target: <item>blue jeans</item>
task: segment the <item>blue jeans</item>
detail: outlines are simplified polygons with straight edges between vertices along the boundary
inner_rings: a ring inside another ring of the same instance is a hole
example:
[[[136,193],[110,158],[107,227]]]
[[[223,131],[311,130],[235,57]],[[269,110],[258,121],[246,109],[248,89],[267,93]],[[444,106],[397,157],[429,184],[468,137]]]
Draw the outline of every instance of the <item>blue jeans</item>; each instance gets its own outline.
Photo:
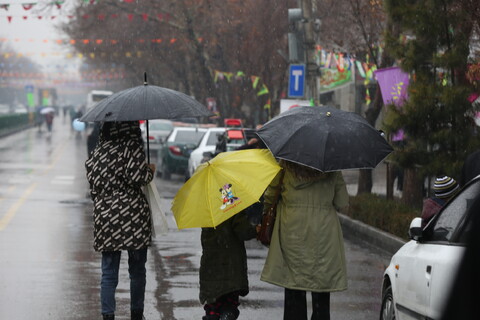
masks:
[[[102,252],[102,267],[101,290],[101,302],[102,314],[114,314],[116,309],[115,292],[118,282],[119,268],[121,255],[121,251],[109,251],[107,252]],[[144,302],[146,279],[146,271],[145,264],[147,260],[147,247],[137,250],[128,250],[128,259],[130,283],[131,310],[139,311],[144,309]]]

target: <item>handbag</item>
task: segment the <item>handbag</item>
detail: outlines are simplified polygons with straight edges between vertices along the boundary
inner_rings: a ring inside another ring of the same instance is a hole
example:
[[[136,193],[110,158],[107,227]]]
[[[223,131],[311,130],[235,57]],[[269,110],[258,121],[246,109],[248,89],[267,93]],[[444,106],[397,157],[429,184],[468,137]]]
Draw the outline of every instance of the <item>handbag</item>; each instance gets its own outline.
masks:
[[[282,172],[279,185],[274,197],[274,200],[270,206],[263,214],[260,229],[257,235],[257,240],[261,242],[263,245],[268,246],[270,245],[274,227],[276,216],[277,205],[280,197],[281,187],[283,183],[283,179],[284,173]]]
[[[160,200],[160,196],[157,189],[155,184],[153,180],[145,186],[144,192],[150,208],[152,228],[152,236],[155,237],[159,235],[165,235],[168,231],[168,223],[165,215],[161,207]]]

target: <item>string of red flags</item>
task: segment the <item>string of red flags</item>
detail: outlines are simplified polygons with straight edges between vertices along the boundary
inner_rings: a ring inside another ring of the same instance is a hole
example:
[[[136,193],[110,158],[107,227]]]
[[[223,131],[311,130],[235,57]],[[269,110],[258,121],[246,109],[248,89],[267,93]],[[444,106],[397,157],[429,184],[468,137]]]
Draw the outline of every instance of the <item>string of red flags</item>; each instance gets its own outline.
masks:
[[[117,58],[121,57],[130,58],[140,58],[147,57],[153,53],[150,51],[134,51],[118,52],[118,51],[111,53],[102,52],[100,53],[95,52],[83,53],[66,53],[58,51],[59,52],[28,52],[24,53],[20,52],[0,52],[0,58],[8,59],[12,58],[31,57],[39,57],[43,58],[50,57],[62,57],[66,59],[71,59],[75,58],[84,59],[92,59],[109,57],[112,58]]]
[[[142,39],[144,38],[120,40],[116,39],[52,39],[46,38],[42,39],[28,38],[12,38],[0,37],[0,43],[6,43],[10,42],[21,43],[45,43],[43,44],[55,43],[60,45],[69,44],[73,45],[78,44],[90,45],[88,44],[101,45],[103,44],[108,45],[113,45],[125,43],[126,44],[130,44],[134,43],[141,44],[147,44],[151,43],[156,44],[174,44],[180,40],[175,37],[169,38],[156,38]],[[201,38],[196,39],[201,43],[204,39],[200,37]]]
[[[64,0],[59,0],[55,1],[51,1],[46,3],[42,2],[27,2],[23,3],[13,2],[2,1],[0,4],[0,9],[6,10],[7,12],[11,5],[19,5],[24,8],[23,9],[27,11],[31,9],[36,5],[40,3],[43,5],[55,6],[57,9],[61,9],[63,5],[66,1]],[[91,4],[93,5],[98,3],[100,1],[96,0],[83,0],[82,3],[86,5],[90,5]],[[134,3],[138,0],[124,0],[121,2],[128,3]]]
[[[154,14],[140,13],[141,14],[133,13],[126,13],[124,14],[96,14],[98,15],[85,14],[79,17],[72,15],[68,14],[64,15],[63,14],[51,15],[20,15],[22,14],[14,15],[0,15],[0,20],[6,19],[10,23],[19,21],[32,20],[42,20],[46,21],[64,17],[70,19],[78,18],[85,19],[95,19],[101,21],[105,21],[109,19],[125,19],[130,22],[137,21],[142,21],[146,22],[152,19],[163,22],[168,22],[171,18],[170,14],[166,13],[158,13]]]

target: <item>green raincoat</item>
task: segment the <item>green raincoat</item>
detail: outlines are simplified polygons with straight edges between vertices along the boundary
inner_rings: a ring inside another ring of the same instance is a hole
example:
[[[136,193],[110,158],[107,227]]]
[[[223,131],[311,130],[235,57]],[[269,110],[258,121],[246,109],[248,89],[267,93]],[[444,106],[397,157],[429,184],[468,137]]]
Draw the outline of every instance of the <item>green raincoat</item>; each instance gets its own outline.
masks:
[[[261,280],[272,284],[291,289],[318,292],[329,292],[347,290],[346,266],[342,231],[337,214],[337,209],[348,206],[349,198],[341,172],[333,172],[315,180],[306,182],[300,181],[286,168],[282,187],[281,196],[277,209],[277,217],[269,250],[265,265],[261,275]],[[277,176],[265,193],[265,208],[273,201],[274,195],[279,183],[279,176]]]

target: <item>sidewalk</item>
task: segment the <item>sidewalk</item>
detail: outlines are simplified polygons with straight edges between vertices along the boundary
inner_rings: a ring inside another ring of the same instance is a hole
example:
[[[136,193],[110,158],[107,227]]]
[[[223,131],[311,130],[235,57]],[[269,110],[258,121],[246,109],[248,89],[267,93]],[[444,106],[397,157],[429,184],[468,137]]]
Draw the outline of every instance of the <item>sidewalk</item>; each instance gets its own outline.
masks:
[[[373,171],[373,182],[372,193],[380,195],[386,195],[386,185],[387,173],[386,164],[382,161]],[[358,182],[359,170],[346,170],[342,171],[345,181],[347,185],[347,190],[350,195],[354,197],[357,193],[358,187]],[[395,180],[394,189],[394,196],[401,197],[401,192],[396,189],[396,182]]]

